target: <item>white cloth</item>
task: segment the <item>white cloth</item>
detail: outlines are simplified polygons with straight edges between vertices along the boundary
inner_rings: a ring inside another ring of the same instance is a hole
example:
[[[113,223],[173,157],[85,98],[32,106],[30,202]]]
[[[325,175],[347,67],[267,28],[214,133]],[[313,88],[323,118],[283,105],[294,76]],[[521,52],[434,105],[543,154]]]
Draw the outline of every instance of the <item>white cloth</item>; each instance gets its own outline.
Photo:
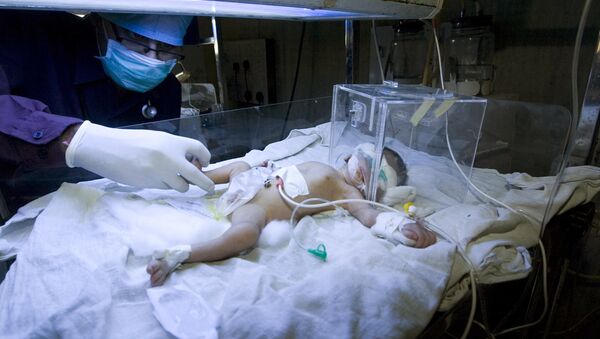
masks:
[[[215,198],[192,199],[195,209],[175,209],[163,199],[146,200],[129,191],[120,192],[116,186],[109,191],[83,185],[64,184],[53,196],[47,207],[38,217],[32,233],[0,288],[0,333],[7,338],[38,337],[72,337],[101,338],[128,337],[165,338],[168,332],[184,336],[187,330],[203,327],[196,337],[210,337],[217,317],[219,336],[235,338],[257,337],[266,333],[274,337],[291,336],[297,333],[316,338],[344,337],[414,337],[424,328],[436,309],[447,280],[454,250],[453,245],[441,241],[426,249],[399,248],[369,235],[369,230],[350,217],[304,217],[294,231],[303,244],[325,243],[329,254],[327,263],[316,260],[275,229],[287,222],[270,223],[264,230],[258,247],[247,255],[215,263],[186,265],[172,274],[160,291],[148,290],[150,280],[144,269],[154,249],[215,238],[229,226],[204,215]],[[187,310],[193,306],[198,314],[189,313],[178,319],[172,309]],[[206,323],[196,323],[204,314]]]
[[[466,272],[466,265],[458,263],[451,244],[441,241],[426,249],[397,247],[371,236],[366,229],[350,218],[329,218],[320,215],[303,219],[294,231],[302,242],[312,247],[321,241],[327,245],[330,261],[322,263],[307,255],[288,239],[288,222],[271,222],[263,231],[257,248],[248,255],[213,264],[186,265],[186,269],[174,272],[164,288],[186,285],[217,312],[223,321],[219,334],[233,337],[254,336],[272,332],[274,337],[300,333],[316,337],[330,335],[376,337],[414,337],[422,329],[440,300],[444,285],[454,286]],[[161,338],[168,335],[151,315],[154,306],[141,291],[149,285],[145,266],[153,249],[219,236],[229,225],[215,218],[216,197],[199,197],[193,193],[139,190],[113,184],[90,187],[80,184],[64,186],[50,197],[48,206],[38,217],[25,245],[0,242],[0,256],[6,253],[6,245],[20,251],[19,260],[13,265],[0,289],[0,332],[9,337],[135,337]],[[478,269],[483,282],[526,274],[530,261],[524,248],[536,244],[539,229],[511,216],[506,210],[463,197],[464,183],[458,180],[453,165],[446,160],[401,148],[390,147],[401,154],[409,171],[409,184],[417,188],[416,207],[436,209],[431,218],[459,243],[467,246],[467,254]],[[471,177],[476,185],[500,199],[531,214],[543,213],[548,189],[515,189],[537,179],[513,180],[495,171],[475,169]],[[286,166],[305,161],[327,161],[328,148],[316,142],[325,128],[308,130],[277,145],[278,153],[251,152],[257,162],[280,155],[277,165]],[[595,168],[573,168],[565,172],[571,178],[561,185],[551,211],[551,215],[590,200],[600,187]],[[10,221],[0,229],[1,240],[16,229],[17,223]],[[39,206],[29,211],[32,217],[41,211]],[[548,187],[535,182],[528,187]],[[510,179],[513,183],[509,190],[506,186]]]
[[[292,166],[288,166],[278,169],[272,173],[271,177],[280,177],[283,181],[283,189],[286,193],[286,194],[292,198],[299,196],[306,195],[310,194],[307,183],[304,177],[297,167],[294,165]]]

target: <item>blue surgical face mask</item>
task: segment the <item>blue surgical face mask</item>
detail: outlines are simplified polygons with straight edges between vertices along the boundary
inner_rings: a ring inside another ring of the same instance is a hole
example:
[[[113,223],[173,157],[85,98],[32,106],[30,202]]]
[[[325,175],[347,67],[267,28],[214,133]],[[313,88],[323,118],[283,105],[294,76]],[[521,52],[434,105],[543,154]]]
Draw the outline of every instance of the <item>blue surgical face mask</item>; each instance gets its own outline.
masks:
[[[164,61],[159,60],[131,51],[116,41],[108,39],[106,56],[98,57],[101,61],[105,72],[113,81],[123,88],[138,92],[147,92],[161,83],[171,71],[176,63],[175,59]]]

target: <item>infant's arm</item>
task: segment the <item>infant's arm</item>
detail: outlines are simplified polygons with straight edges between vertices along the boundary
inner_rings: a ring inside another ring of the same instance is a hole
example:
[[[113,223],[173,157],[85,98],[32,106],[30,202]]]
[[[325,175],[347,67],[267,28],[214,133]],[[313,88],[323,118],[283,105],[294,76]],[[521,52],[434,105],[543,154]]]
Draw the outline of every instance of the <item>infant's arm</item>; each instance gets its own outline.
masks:
[[[349,211],[351,215],[358,219],[363,225],[370,228],[376,223],[376,218],[381,212],[368,203],[353,202],[351,203],[346,203],[342,205],[345,209]],[[364,200],[364,198],[358,189],[342,181],[339,185],[339,197],[335,200],[342,199],[359,199]]]
[[[216,184],[228,183],[231,179],[238,174],[250,169],[250,165],[245,162],[241,161],[237,161],[220,167],[215,169],[203,172],[210,179]]]

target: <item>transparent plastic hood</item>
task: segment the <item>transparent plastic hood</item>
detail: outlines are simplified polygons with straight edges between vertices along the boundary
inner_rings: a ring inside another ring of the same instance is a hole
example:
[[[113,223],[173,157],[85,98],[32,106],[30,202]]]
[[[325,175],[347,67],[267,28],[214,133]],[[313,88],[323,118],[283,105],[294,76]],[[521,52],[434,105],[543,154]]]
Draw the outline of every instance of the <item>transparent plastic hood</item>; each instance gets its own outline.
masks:
[[[443,157],[450,163],[455,161],[469,176],[473,165],[486,105],[486,100],[481,98],[459,96],[443,90],[419,86],[402,85],[395,87],[387,85],[335,85],[334,90],[332,117],[331,145],[329,161],[332,166],[339,168],[345,165],[351,155],[356,154],[358,148],[371,147],[370,156],[358,155],[361,162],[360,173],[354,170],[353,175],[362,176],[366,186],[364,190],[365,197],[370,200],[380,200],[382,192],[388,185],[397,186],[406,185],[406,161],[421,155],[421,163],[428,161],[425,157]],[[452,177],[447,182],[460,183],[452,188],[453,195],[462,201],[467,191],[467,184],[455,166],[448,166],[447,174]],[[397,177],[395,182],[388,182],[390,175]],[[393,169],[393,172],[382,170],[387,167]]]

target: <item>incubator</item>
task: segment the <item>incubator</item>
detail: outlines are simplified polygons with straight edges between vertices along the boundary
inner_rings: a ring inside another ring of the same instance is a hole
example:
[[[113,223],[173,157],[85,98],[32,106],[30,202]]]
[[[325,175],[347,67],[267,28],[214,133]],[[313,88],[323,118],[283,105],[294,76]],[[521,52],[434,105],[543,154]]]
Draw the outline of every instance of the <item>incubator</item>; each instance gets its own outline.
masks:
[[[365,195],[368,200],[376,200],[378,182],[383,174],[379,170],[382,164],[382,155],[385,149],[390,149],[402,157],[405,150],[415,150],[433,156],[442,156],[453,160],[469,175],[473,166],[487,101],[481,98],[459,96],[444,90],[419,86],[401,85],[389,83],[382,85],[336,85],[334,89],[331,125],[331,147],[329,153],[329,163],[339,169],[359,145],[372,144],[376,156],[369,159],[369,177],[364,179],[366,187]],[[457,196],[465,196],[466,184],[455,192]],[[461,174],[457,171],[449,174],[458,178],[462,182]]]

